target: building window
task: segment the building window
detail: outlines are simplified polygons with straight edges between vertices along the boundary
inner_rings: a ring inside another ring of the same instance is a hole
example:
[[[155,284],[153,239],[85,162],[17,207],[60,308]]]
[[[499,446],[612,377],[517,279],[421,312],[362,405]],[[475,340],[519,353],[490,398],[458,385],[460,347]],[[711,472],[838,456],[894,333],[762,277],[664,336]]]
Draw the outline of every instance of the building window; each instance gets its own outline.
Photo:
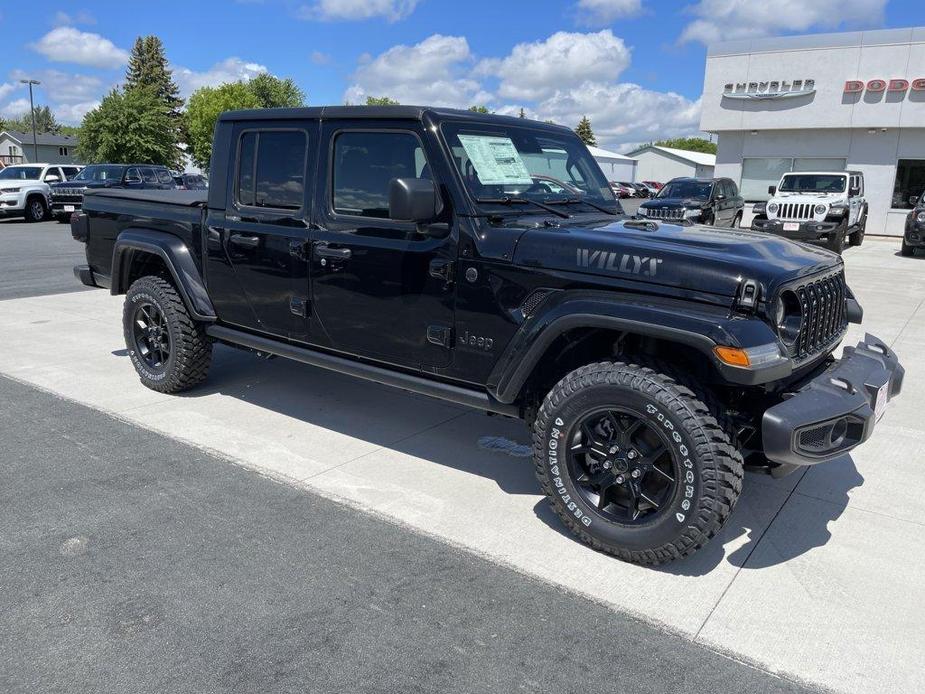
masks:
[[[793,171],[843,171],[846,167],[846,159],[828,158],[744,158],[740,185],[741,195],[748,201],[767,201],[770,196],[768,192],[769,186],[776,186],[783,174]]]
[[[63,156],[64,157],[68,156],[68,148],[66,147],[59,147],[58,152],[59,150],[59,156]]]
[[[892,209],[910,209],[914,207],[917,199],[925,192],[925,160],[899,160],[893,194]]]

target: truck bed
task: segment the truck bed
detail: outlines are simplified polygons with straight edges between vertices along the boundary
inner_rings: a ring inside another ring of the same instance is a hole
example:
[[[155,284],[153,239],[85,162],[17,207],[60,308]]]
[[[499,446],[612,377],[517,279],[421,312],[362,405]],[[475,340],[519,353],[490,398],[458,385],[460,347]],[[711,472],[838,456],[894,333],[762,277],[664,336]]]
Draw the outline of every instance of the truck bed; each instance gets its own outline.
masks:
[[[118,189],[100,189],[87,191],[87,195],[99,197],[119,198],[149,202],[188,206],[196,206],[206,204],[208,195],[208,190],[135,190],[137,191]]]

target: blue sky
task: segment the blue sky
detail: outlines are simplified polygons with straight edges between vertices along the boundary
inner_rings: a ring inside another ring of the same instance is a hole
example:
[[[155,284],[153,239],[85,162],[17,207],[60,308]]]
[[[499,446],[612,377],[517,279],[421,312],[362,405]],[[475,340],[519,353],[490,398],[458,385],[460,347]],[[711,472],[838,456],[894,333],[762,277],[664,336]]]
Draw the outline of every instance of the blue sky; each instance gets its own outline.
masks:
[[[249,77],[262,71],[296,79],[313,105],[364,101],[366,95],[387,95],[406,103],[464,106],[482,103],[497,111],[516,113],[522,106],[529,115],[571,125],[587,113],[602,145],[620,151],[651,139],[697,133],[706,43],[722,38],[909,26],[921,22],[921,0],[507,0],[467,0],[188,0],[65,2],[6,2],[0,5],[0,117],[26,112],[28,94],[18,80],[27,76],[42,80],[36,102],[51,105],[61,122],[76,124],[124,74],[126,54],[138,34],[160,35],[184,95],[203,85]]]

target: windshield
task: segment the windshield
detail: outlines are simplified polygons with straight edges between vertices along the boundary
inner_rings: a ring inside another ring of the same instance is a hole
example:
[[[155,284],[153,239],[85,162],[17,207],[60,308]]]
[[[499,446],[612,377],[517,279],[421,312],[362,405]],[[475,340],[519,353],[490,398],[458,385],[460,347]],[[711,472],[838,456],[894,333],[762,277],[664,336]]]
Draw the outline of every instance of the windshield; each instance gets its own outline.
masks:
[[[709,198],[713,186],[712,182],[706,181],[683,180],[669,182],[660,191],[656,198]]]
[[[0,180],[38,180],[42,171],[42,167],[32,166],[14,166],[0,170]]]
[[[83,169],[73,180],[77,181],[94,182],[117,181],[121,179],[122,173],[125,167],[112,165],[90,165]]]
[[[839,193],[845,191],[847,176],[826,174],[796,174],[783,176],[779,190],[781,192],[826,193]]]
[[[614,212],[620,211],[615,197],[599,167],[577,136],[527,127],[487,124],[465,124],[448,122],[441,127],[460,175],[473,198],[483,203],[510,197],[522,198],[541,203],[576,198],[605,207]]]

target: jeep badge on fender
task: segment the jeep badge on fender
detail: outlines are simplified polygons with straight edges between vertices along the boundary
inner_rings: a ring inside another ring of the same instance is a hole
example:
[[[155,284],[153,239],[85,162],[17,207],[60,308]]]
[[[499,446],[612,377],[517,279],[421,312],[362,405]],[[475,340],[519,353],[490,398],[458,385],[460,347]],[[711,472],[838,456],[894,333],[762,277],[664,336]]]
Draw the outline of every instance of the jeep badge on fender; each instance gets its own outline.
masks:
[[[677,179],[646,207],[645,220],[629,220],[585,144],[568,128],[524,119],[445,109],[395,106],[280,109],[225,112],[216,123],[209,191],[88,191],[71,223],[73,238],[86,244],[87,263],[74,269],[81,282],[125,295],[122,323],[127,351],[143,385],[163,393],[179,393],[206,380],[215,342],[279,356],[524,421],[532,432],[534,464],[540,487],[563,523],[581,542],[626,561],[653,566],[693,554],[721,530],[741,495],[744,464],[777,477],[806,465],[833,464],[875,433],[882,409],[901,391],[904,372],[891,348],[872,334],[834,358],[850,322],[860,322],[863,313],[847,283],[841,257],[773,234],[732,229],[741,219],[741,197],[727,179]],[[837,251],[845,234],[864,234],[863,179],[854,171],[786,174],[764,220],[780,225],[780,233],[824,234]],[[255,182],[254,170],[265,172],[270,188]]]

